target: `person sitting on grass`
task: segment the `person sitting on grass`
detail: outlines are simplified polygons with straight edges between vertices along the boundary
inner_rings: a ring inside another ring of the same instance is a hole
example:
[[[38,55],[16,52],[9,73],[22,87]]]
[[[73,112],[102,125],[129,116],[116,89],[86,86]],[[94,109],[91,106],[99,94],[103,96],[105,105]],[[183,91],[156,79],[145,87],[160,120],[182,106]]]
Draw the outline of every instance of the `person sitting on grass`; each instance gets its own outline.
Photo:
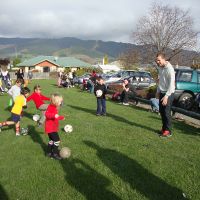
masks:
[[[47,156],[54,159],[61,160],[62,158],[60,157],[58,147],[59,149],[60,140],[58,132],[59,126],[59,120],[63,120],[65,119],[64,116],[59,116],[58,114],[58,110],[61,105],[63,101],[63,99],[61,95],[57,94],[52,94],[51,98],[51,102],[47,109],[45,113],[46,118],[45,125],[45,133],[48,135],[49,139],[47,150]]]
[[[132,87],[131,83],[130,85],[128,79],[124,79],[123,84],[122,83],[123,90],[120,96],[120,104],[127,105],[129,105],[129,98],[133,96],[135,96],[135,89],[133,85]]]
[[[107,92],[106,85],[105,87],[104,80],[100,77],[98,78],[97,79],[97,83],[94,88],[94,93],[97,99],[97,106],[96,115],[98,116],[103,115],[101,116],[106,116],[106,98],[105,96]]]
[[[12,121],[7,121],[0,123],[0,131],[3,126],[8,126],[16,124],[15,125],[16,136],[20,136],[20,120],[23,107],[27,106],[26,105],[26,96],[27,98],[30,92],[29,88],[26,87],[21,89],[21,94],[15,98],[14,106],[13,107],[11,111],[11,117]]]
[[[45,112],[49,104],[45,104],[44,101],[50,101],[50,98],[45,96],[41,94],[41,86],[39,85],[35,85],[34,88],[34,92],[27,98],[27,102],[31,101],[32,100],[34,101],[35,105],[38,110],[42,111],[42,113],[41,117],[38,122],[38,124],[40,127],[43,123],[44,125],[45,117]]]

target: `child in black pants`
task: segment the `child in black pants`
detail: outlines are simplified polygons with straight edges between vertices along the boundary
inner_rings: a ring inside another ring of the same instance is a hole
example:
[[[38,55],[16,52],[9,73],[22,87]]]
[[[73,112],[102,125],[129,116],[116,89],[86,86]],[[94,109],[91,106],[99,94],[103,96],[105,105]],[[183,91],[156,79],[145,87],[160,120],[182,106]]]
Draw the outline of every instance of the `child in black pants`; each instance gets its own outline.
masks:
[[[106,116],[106,98],[105,96],[107,92],[106,85],[105,87],[104,80],[100,77],[96,79],[97,82],[94,88],[94,93],[97,99],[97,106],[96,115],[99,116]]]

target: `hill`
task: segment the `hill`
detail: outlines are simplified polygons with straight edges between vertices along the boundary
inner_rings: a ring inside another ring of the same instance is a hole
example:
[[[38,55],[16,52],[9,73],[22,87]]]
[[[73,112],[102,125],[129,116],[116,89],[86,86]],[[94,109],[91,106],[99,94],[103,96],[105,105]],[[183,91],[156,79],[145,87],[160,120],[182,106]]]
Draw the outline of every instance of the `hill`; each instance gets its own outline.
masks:
[[[69,37],[63,38],[46,39],[36,38],[0,38],[0,57],[14,57],[18,56],[22,58],[22,59],[40,55],[67,56],[72,56],[83,60],[92,63],[94,63],[102,60],[102,59],[105,54],[108,55],[110,61],[116,60],[120,55],[130,49],[135,50],[139,52],[140,58],[141,63],[147,63],[147,59],[148,55],[147,50],[149,48],[128,43],[124,43],[109,41],[107,42],[99,40],[83,40],[75,38]],[[187,65],[191,63],[194,53],[193,51],[183,51],[183,53],[179,55],[178,60],[182,60],[178,63],[182,65]]]
[[[47,55],[68,56],[83,57],[95,59],[101,59],[106,53],[110,59],[116,59],[118,56],[129,48],[137,48],[137,46],[132,44],[112,42],[106,42],[98,40],[81,40],[76,38],[66,37],[65,38],[53,39],[28,38],[0,38],[0,53],[1,57],[10,57],[20,55],[23,57],[28,57],[40,55]]]

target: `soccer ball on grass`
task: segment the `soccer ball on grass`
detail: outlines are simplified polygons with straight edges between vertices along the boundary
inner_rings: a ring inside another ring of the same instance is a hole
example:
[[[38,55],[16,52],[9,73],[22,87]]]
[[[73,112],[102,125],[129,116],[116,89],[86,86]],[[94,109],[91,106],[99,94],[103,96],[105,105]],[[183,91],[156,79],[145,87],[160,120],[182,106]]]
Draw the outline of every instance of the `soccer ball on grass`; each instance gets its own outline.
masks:
[[[65,158],[69,158],[71,155],[71,150],[67,147],[63,147],[62,149],[61,147],[60,153],[59,151],[60,157],[64,159]]]

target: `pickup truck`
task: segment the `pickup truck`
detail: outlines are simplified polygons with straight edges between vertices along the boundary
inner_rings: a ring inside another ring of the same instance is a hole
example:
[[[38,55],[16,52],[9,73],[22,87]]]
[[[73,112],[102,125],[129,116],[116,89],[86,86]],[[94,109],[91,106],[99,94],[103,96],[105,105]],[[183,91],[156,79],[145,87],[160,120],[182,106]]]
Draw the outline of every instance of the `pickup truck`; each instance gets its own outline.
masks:
[[[200,70],[196,69],[186,68],[177,68],[179,69],[175,69],[176,75],[176,82],[175,99],[175,103],[180,107],[184,109],[189,110],[191,109],[194,103],[195,98],[198,93],[200,93]]]

